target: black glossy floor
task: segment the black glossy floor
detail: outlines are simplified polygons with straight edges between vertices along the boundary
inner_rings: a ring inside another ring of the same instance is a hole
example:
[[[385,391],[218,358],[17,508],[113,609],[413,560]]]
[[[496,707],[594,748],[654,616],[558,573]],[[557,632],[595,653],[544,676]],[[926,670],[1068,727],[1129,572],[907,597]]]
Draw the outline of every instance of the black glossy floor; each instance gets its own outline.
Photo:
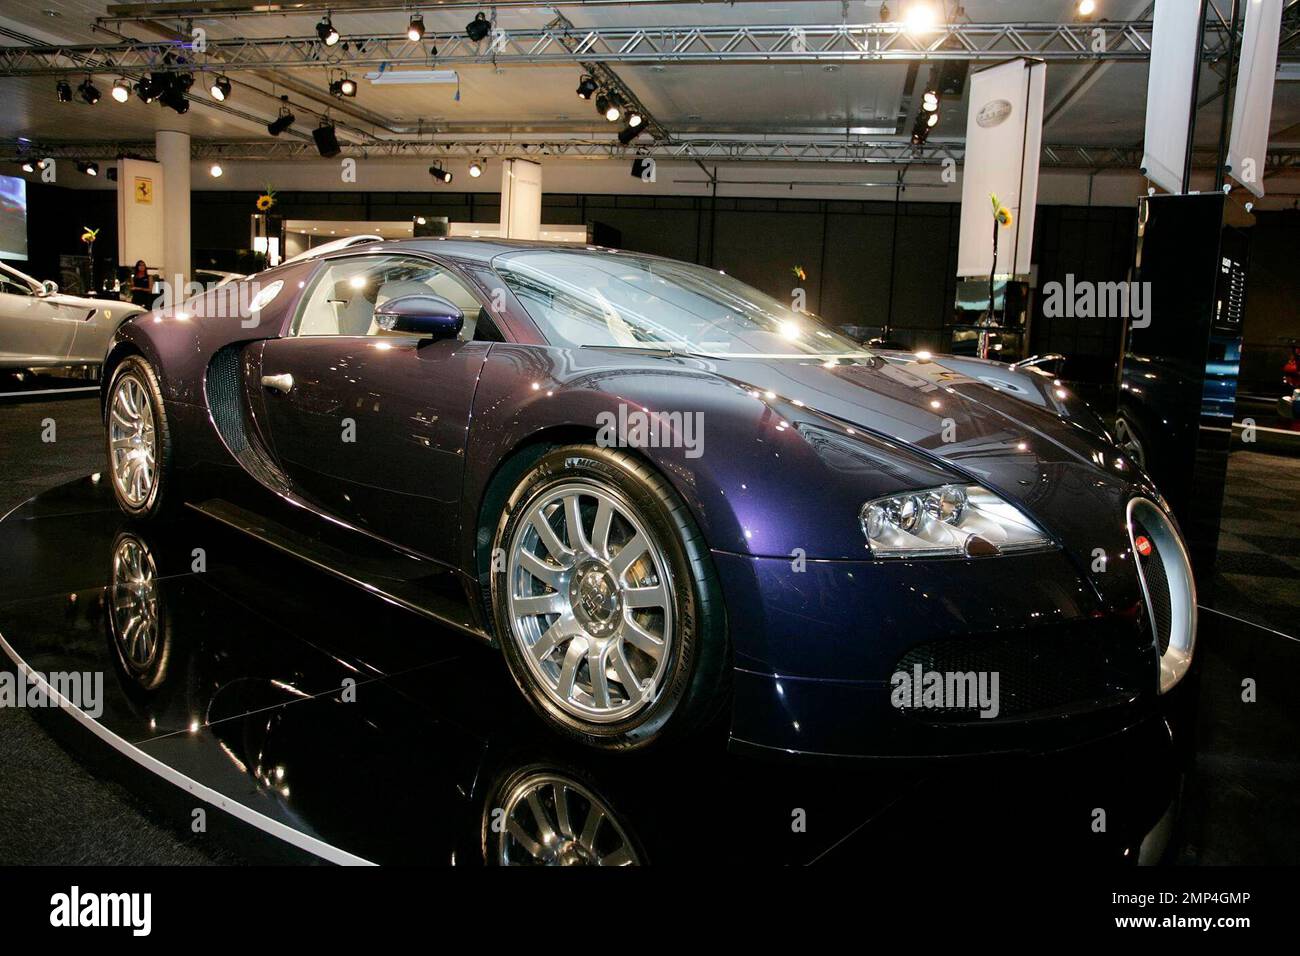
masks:
[[[78,401],[0,408],[1,467],[11,470],[6,495],[24,497],[29,485],[50,489],[0,522],[0,633],[35,670],[104,673],[103,731],[144,758],[130,759],[60,711],[0,709],[0,862],[187,862],[285,859],[468,864],[529,859],[530,842],[546,826],[595,836],[565,842],[566,861],[865,863],[921,856],[972,863],[990,854],[1019,861],[1299,862],[1296,680],[1300,643],[1218,614],[1203,616],[1198,718],[1194,724],[1153,722],[1126,735],[1056,755],[951,763],[877,763],[808,767],[727,757],[715,739],[669,755],[596,759],[558,744],[539,731],[494,654],[195,516],[157,531],[131,527],[117,513],[106,486],[86,479],[62,483],[81,455],[99,457],[92,403]],[[54,453],[36,437],[48,417],[58,422],[61,447]],[[182,775],[167,783],[139,761],[157,760]],[[1259,702],[1243,704],[1239,687],[1247,676],[1258,682]],[[191,832],[196,808],[207,810],[207,833]],[[207,570],[192,571],[193,549],[204,549]],[[184,777],[210,787],[205,803]]]

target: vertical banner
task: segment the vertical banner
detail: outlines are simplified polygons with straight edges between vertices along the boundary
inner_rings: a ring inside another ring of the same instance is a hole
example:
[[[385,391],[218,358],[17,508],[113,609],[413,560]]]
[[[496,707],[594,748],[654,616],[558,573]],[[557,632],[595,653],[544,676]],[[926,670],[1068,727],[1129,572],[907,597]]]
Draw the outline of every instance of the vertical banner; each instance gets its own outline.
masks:
[[[1268,138],[1281,24],[1282,0],[1244,0],[1246,8],[1244,29],[1227,160],[1230,175],[1257,197],[1264,197],[1263,174]]]
[[[502,183],[500,225],[500,238],[535,240],[540,237],[541,203],[542,193],[542,167],[537,163],[520,159],[508,159],[502,162]]]
[[[1183,192],[1182,178],[1185,160],[1193,78],[1199,66],[1198,29],[1202,7],[1200,0],[1156,0],[1153,22],[1151,57],[1149,63],[1144,144],[1141,172],[1162,189],[1175,194]]]
[[[148,266],[160,270],[165,267],[164,250],[163,194],[164,190],[162,167],[156,162],[128,159],[118,160],[117,206],[118,220],[118,261],[121,266],[133,266],[137,260],[144,260]]]
[[[1029,275],[1031,264],[1032,244],[1041,144],[1046,65],[1040,62],[1017,59],[971,74],[962,195],[957,275],[961,277],[987,277],[992,269],[998,275]],[[990,198],[991,193],[1012,212],[1013,226],[1000,234],[996,267],[993,261],[993,211]]]

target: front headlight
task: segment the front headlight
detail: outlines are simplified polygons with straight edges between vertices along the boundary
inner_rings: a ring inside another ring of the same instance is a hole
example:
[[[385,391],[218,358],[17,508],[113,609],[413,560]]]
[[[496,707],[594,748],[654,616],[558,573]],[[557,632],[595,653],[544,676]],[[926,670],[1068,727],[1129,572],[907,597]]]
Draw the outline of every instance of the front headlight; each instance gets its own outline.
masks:
[[[909,558],[955,556],[983,556],[1053,547],[1051,540],[1034,522],[1018,509],[979,485],[949,485],[876,499],[863,504],[859,520],[875,558]]]

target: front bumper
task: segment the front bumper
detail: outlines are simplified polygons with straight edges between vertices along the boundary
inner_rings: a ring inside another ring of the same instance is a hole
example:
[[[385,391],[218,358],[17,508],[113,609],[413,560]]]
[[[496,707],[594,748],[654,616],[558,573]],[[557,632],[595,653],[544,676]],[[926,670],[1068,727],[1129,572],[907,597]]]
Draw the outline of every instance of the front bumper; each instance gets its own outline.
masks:
[[[1108,607],[1062,552],[970,560],[888,561],[809,561],[801,572],[794,561],[713,552],[726,601],[735,665],[731,737],[735,748],[840,756],[927,756],[1058,749],[1124,729],[1152,713],[1157,699],[1157,653],[1134,574],[1131,603]],[[998,674],[998,715],[986,719],[969,710],[900,708],[891,700],[893,675],[900,670],[913,674],[918,663],[924,672]],[[1131,566],[1112,572],[1132,574]]]

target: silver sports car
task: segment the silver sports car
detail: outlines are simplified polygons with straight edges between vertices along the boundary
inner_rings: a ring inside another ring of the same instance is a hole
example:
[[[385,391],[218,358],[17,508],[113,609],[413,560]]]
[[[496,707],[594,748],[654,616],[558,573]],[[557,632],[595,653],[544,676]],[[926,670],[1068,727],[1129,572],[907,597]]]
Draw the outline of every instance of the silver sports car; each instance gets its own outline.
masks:
[[[61,294],[53,282],[42,283],[5,264],[0,262],[0,369],[18,369],[101,364],[112,336],[122,321],[145,310],[137,306],[113,299],[97,299]]]

